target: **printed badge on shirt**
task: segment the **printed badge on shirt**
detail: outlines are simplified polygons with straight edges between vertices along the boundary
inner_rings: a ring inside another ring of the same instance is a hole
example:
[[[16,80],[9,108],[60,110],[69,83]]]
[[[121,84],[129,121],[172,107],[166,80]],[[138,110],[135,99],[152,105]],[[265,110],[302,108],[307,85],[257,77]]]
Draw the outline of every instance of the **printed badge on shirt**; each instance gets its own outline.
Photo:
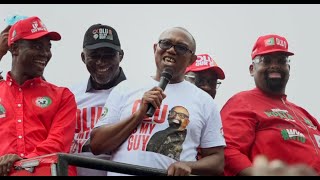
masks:
[[[46,97],[37,97],[34,101],[35,105],[41,108],[46,108],[52,104],[52,99],[50,97],[44,96]]]
[[[103,118],[107,115],[108,109],[107,107],[104,107],[103,111],[100,117],[101,118]]]
[[[306,118],[304,118],[304,120],[308,127],[314,130],[317,130],[317,128],[312,122],[312,121]]]
[[[1,103],[0,106],[0,118],[5,118],[6,116],[6,111],[3,105]]]
[[[292,115],[290,114],[289,113],[287,110],[282,110],[277,108],[273,108],[275,109],[272,109],[268,111],[266,111],[264,112],[266,116],[270,118],[274,118],[274,117],[282,119],[288,121],[295,122],[295,121]]]
[[[306,138],[305,135],[296,129],[282,129],[281,131],[281,135],[284,140],[286,141],[291,140],[296,141],[301,143],[305,143],[306,142]]]

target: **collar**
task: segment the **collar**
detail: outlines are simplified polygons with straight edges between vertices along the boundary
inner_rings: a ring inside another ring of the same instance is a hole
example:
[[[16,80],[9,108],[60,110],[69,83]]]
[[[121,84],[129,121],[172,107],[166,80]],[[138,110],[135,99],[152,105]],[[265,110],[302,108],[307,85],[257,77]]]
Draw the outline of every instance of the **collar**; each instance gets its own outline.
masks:
[[[253,90],[253,91],[259,93],[257,94],[262,94],[268,97],[273,98],[280,98],[286,101],[287,99],[287,95],[286,94],[282,94],[276,95],[270,94],[266,92],[265,92],[257,87],[256,86]]]
[[[119,66],[120,72],[117,78],[106,84],[101,88],[104,90],[109,89],[117,85],[124,80],[126,80],[127,79],[121,67],[120,68]],[[90,92],[91,90],[95,90],[93,86],[93,82],[94,83],[92,78],[91,75],[88,81],[86,92]]]
[[[32,85],[30,86],[34,85],[39,84],[44,80],[40,77],[35,77],[37,78],[30,79],[25,81],[21,86],[21,87],[24,86],[29,86]],[[16,80],[12,78],[11,73],[11,72],[10,70],[7,74],[6,79],[7,84],[10,86],[14,85],[16,86],[20,86],[16,81]]]

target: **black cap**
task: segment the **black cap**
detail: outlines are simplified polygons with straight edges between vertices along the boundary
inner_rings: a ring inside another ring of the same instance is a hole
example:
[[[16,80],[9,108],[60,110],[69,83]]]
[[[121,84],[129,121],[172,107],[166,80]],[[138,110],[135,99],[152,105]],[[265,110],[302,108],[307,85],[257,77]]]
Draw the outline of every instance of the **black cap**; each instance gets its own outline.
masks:
[[[86,32],[84,38],[83,44],[83,48],[91,49],[95,49],[103,47],[106,47],[111,48],[118,51],[121,51],[121,47],[117,32],[116,33],[115,29],[110,26],[99,24],[93,24]]]

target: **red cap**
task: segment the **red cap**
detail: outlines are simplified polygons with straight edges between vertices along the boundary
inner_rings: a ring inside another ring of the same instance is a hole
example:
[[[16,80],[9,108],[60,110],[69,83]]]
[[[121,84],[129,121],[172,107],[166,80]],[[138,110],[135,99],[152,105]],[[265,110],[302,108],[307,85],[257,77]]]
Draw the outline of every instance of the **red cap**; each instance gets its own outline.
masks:
[[[204,71],[202,70],[212,69],[217,75],[218,79],[222,79],[221,80],[225,79],[225,75],[223,71],[217,64],[210,55],[206,54],[201,54],[197,55],[197,60],[191,65],[187,68],[185,73],[191,72]]]
[[[40,38],[47,35],[49,36],[51,41],[52,40],[57,41],[61,39],[61,37],[59,33],[55,32],[48,32],[46,27],[38,17],[34,16],[21,20],[20,20],[11,27],[9,31],[8,42],[8,46],[9,46],[16,41],[22,39],[31,40]]]
[[[283,52],[288,54],[288,56],[294,55],[294,53],[288,51],[288,44],[287,40],[283,37],[276,35],[272,34],[270,35],[260,36],[257,40],[252,50],[252,54],[251,55],[253,60],[256,56],[274,52]]]

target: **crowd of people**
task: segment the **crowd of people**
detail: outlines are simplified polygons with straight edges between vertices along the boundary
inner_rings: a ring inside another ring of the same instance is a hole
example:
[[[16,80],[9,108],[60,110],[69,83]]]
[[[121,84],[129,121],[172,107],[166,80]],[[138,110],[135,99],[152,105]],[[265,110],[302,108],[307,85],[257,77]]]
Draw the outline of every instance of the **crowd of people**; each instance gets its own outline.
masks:
[[[83,39],[83,49],[80,56],[90,76],[80,84],[69,87],[60,87],[45,80],[43,73],[52,56],[51,51],[52,41],[58,41],[62,38],[59,33],[48,30],[39,17],[33,16],[21,19],[15,23],[4,28],[0,35],[0,60],[10,51],[12,58],[12,68],[5,76],[0,73],[0,136],[4,137],[0,144],[0,176],[10,175],[15,162],[57,152],[70,153],[81,156],[149,167],[165,170],[169,176],[205,175],[214,176],[259,176],[270,175],[317,176],[320,172],[320,139],[319,122],[306,110],[287,99],[286,87],[290,74],[290,57],[295,54],[288,49],[289,44],[286,38],[276,34],[261,35],[256,41],[252,50],[249,71],[257,87],[234,94],[225,104],[220,111],[215,101],[217,90],[226,76],[224,71],[208,53],[196,53],[197,42],[188,30],[182,27],[171,27],[162,32],[153,46],[155,68],[154,77],[147,76],[144,81],[134,82],[127,77],[120,65],[125,55],[117,32],[111,25],[94,24],[87,29]],[[88,176],[103,176],[126,175],[114,172],[77,167],[69,167],[69,175]],[[170,72],[169,82],[164,89],[160,87],[163,72]],[[150,107],[154,107],[155,111],[151,117],[146,114]]]

